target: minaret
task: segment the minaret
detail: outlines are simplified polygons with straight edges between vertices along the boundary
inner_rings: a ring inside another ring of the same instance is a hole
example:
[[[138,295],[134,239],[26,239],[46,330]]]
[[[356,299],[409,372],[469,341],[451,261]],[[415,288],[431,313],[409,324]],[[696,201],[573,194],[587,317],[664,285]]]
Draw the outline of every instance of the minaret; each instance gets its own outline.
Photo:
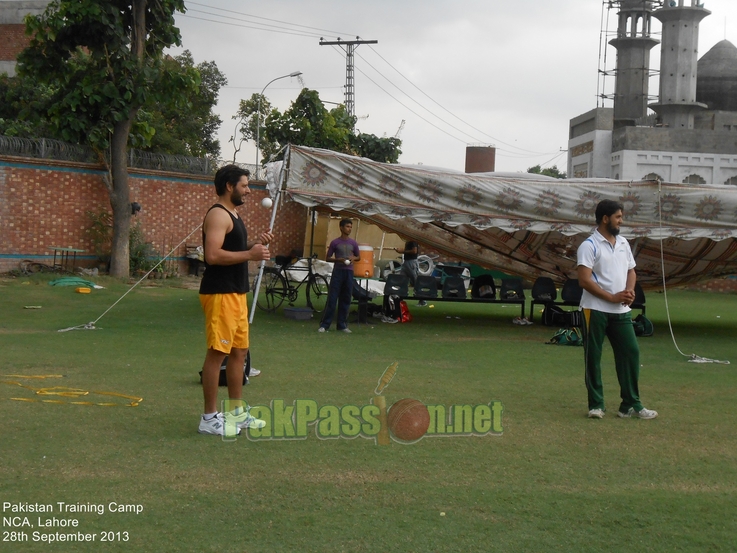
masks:
[[[614,105],[614,127],[632,126],[646,115],[647,111],[650,51],[659,41],[650,37],[653,8],[653,1],[645,0],[619,0],[619,5],[617,37],[609,42],[617,51],[617,60]]]
[[[679,129],[694,129],[694,112],[707,108],[706,104],[696,102],[698,43],[698,27],[701,20],[711,14],[699,0],[666,0],[663,7],[652,14],[662,22],[662,37],[659,102],[650,106],[659,116],[664,126]]]

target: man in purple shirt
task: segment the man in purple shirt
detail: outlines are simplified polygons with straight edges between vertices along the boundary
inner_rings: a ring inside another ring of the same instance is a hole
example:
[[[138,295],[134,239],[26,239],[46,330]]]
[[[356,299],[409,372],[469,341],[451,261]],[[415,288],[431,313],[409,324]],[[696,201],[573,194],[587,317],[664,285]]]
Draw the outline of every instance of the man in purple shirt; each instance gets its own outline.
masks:
[[[338,311],[336,325],[338,331],[347,333],[351,333],[347,326],[347,319],[352,297],[354,274],[353,263],[360,260],[360,253],[358,243],[349,237],[352,230],[352,219],[344,219],[339,222],[341,236],[330,243],[327,253],[326,261],[333,262],[334,266],[330,281],[328,299],[318,331],[322,333],[327,331],[331,325],[337,303]]]

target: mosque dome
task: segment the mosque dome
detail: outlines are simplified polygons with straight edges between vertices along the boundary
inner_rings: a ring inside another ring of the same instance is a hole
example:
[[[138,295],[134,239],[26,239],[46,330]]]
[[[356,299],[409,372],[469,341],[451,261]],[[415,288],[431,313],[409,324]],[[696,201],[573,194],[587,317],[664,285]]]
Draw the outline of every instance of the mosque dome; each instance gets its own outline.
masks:
[[[737,47],[727,40],[722,40],[713,47],[698,61],[697,74],[697,84],[696,101],[707,104],[709,110],[737,111]]]

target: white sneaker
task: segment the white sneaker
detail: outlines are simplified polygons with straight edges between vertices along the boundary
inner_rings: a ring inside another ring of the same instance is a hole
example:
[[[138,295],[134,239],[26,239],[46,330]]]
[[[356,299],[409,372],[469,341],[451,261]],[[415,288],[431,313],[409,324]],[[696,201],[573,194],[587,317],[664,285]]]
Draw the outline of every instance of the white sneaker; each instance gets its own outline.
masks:
[[[603,418],[605,414],[604,410],[600,409],[596,408],[598,409],[593,409],[589,410],[588,414],[588,418],[596,418],[601,419]]]
[[[261,371],[252,367],[251,367],[249,371],[249,377],[259,376],[261,373]]]
[[[352,331],[348,328],[343,328],[345,329],[341,329],[340,332],[347,333],[352,333]]]
[[[224,415],[224,419],[229,423],[235,424],[239,430],[245,428],[254,428],[259,429],[266,426],[266,422],[262,419],[258,419],[250,415],[250,411],[247,409],[241,412],[237,415],[231,412],[226,412]]]
[[[206,421],[202,416],[200,420],[198,432],[204,434],[210,434],[223,436],[225,431],[225,422],[222,413],[218,413],[212,418]],[[240,434],[240,428],[237,428],[236,434]]]
[[[324,327],[319,327],[318,331],[319,333],[323,333],[327,331]]]
[[[658,415],[657,411],[651,410],[644,408],[637,412],[634,408],[630,408],[626,413],[619,411],[617,415],[621,418],[631,418],[650,419],[655,419]]]

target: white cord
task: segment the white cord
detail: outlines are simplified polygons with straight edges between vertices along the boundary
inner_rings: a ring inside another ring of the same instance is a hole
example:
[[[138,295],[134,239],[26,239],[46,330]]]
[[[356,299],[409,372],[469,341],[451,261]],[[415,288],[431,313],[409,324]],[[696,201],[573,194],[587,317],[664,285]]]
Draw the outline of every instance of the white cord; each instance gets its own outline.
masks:
[[[58,332],[65,332],[71,330],[96,330],[95,324],[126,296],[144,280],[171,255],[194,233],[201,228],[202,224],[201,223],[193,230],[176,246],[154,266],[137,282],[128,290],[104,312],[95,320],[89,323],[85,324],[58,330]]]
[[[660,249],[661,271],[667,319],[672,340],[677,351],[684,357],[689,357],[688,362],[699,363],[731,364],[729,360],[719,360],[702,357],[695,354],[688,355],[682,352],[678,346],[674,334],[672,326],[667,295],[666,278],[664,264],[663,237],[662,213],[661,188],[661,182],[658,178],[658,206],[660,233]]]

